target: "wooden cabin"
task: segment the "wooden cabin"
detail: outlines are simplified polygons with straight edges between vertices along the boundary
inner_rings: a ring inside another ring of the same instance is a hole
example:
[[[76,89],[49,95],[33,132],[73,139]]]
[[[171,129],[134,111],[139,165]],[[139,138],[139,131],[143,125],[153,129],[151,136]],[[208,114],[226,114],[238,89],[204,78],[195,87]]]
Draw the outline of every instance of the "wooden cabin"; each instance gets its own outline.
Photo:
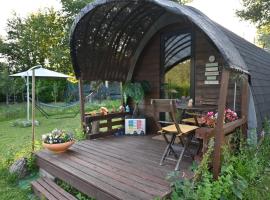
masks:
[[[268,86],[270,82],[269,76],[270,56],[266,51],[252,44],[211,20],[197,9],[187,6],[182,6],[173,2],[160,0],[148,1],[104,1],[100,0],[93,3],[84,8],[77,17],[72,28],[70,41],[71,53],[74,69],[77,78],[83,80],[104,80],[125,82],[129,80],[146,80],[150,82],[152,88],[143,105],[146,113],[149,108],[149,99],[154,98],[164,98],[164,83],[165,73],[178,64],[188,61],[190,65],[190,89],[189,94],[195,101],[195,105],[205,104],[212,105],[218,105],[223,68],[230,71],[229,88],[226,106],[240,111],[241,79],[247,76],[249,84],[249,127],[261,129],[261,125],[265,117],[269,116],[270,111]],[[205,67],[211,65],[210,56],[218,66],[218,71],[207,72]],[[234,107],[235,98],[237,102]]]
[[[240,126],[245,133],[247,128],[260,130],[263,119],[270,114],[270,108],[268,104],[270,100],[270,71],[270,54],[243,39],[210,19],[194,7],[184,6],[165,0],[98,0],[84,7],[75,20],[71,31],[70,40],[71,56],[76,77],[80,80],[80,85],[85,81],[105,80],[121,82],[147,80],[151,86],[151,91],[139,107],[149,118],[153,115],[150,104],[150,99],[168,98],[167,86],[171,83],[177,83],[179,88],[185,83],[186,87],[185,94],[194,99],[194,106],[216,106],[220,114],[216,126],[212,134],[215,138],[214,165],[214,174],[218,175],[220,167],[220,160],[221,148],[226,134]],[[158,166],[158,160],[164,146],[163,141],[154,141],[148,136],[141,137],[109,137],[99,140],[89,140],[74,145],[71,150],[61,155],[52,155],[47,152],[39,152],[37,158],[38,166],[53,176],[62,179],[81,191],[98,199],[151,199],[157,196],[166,196],[170,193],[169,185],[164,179],[167,172],[173,169],[172,165]],[[225,107],[234,109],[239,113],[240,119],[234,122],[224,125],[222,115]],[[102,137],[107,136],[113,133],[112,126],[119,122],[112,122],[113,117],[123,117],[120,113],[114,116],[109,115],[107,124],[109,132]],[[87,124],[92,120],[99,120],[98,116],[94,119],[85,114],[82,102],[82,122]],[[186,172],[190,161],[184,161],[180,172]],[[154,132],[151,120],[148,120],[148,133]],[[184,75],[185,79],[177,78]]]

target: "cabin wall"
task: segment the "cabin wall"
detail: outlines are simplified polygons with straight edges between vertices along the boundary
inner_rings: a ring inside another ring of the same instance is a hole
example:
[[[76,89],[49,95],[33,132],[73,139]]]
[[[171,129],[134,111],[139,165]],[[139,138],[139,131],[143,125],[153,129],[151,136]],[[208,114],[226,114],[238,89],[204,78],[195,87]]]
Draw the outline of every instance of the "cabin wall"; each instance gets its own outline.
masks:
[[[195,98],[195,105],[200,106],[208,105],[212,106],[218,104],[219,92],[220,84],[215,85],[206,85],[204,82],[206,78],[205,75],[205,67],[206,63],[209,63],[209,56],[214,55],[216,59],[215,62],[218,62],[219,66],[219,74],[218,78],[219,84],[221,80],[222,67],[226,64],[222,56],[217,49],[211,40],[200,30],[191,26],[186,20],[181,23],[175,24],[165,28],[161,30],[151,39],[142,52],[136,64],[135,69],[133,75],[133,81],[147,80],[151,86],[151,92],[147,94],[145,100],[139,107],[142,112],[147,116],[152,116],[152,111],[150,101],[153,98],[161,98],[161,89],[163,81],[162,69],[160,65],[161,61],[161,41],[160,39],[162,34],[168,32],[186,29],[194,30],[193,51],[194,56],[193,58],[193,62],[195,69],[195,78],[194,82],[195,92],[194,90]],[[227,100],[227,107],[232,108],[233,102],[234,81],[231,80],[229,84],[229,92]],[[237,96],[239,106],[239,86],[238,88]],[[147,128],[151,128],[151,126]]]
[[[203,34],[200,30],[196,29],[195,35],[194,48],[194,53],[195,75],[195,105],[208,105],[212,106],[218,104],[219,92],[220,84],[216,85],[208,85],[203,82],[206,80],[205,71],[206,66],[205,68],[206,63],[209,63],[209,56],[213,55],[214,57],[215,55],[215,61],[213,62],[217,62],[219,67],[218,66],[220,75],[216,78],[220,83],[221,77],[222,67],[224,64],[224,60],[220,53],[218,51],[213,44],[204,33]]]
[[[141,54],[137,63],[136,62],[135,70],[133,76],[133,80],[136,81],[141,81],[146,80],[150,83],[151,89],[150,88],[150,93],[146,94],[145,100],[139,106],[139,112],[143,114],[147,117],[146,129],[147,133],[156,131],[157,129],[153,120],[152,115],[151,103],[151,99],[160,98],[160,88],[161,84],[160,77],[160,38],[159,34],[156,34],[149,42],[146,46]]]

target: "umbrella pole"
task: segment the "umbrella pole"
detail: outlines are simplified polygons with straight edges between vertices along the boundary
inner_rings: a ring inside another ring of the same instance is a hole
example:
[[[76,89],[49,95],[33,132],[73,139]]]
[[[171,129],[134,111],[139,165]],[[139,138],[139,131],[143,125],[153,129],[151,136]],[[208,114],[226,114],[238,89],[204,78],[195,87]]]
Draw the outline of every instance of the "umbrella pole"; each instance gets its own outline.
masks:
[[[35,69],[33,69],[32,72],[32,152],[34,152],[35,144]]]
[[[29,111],[30,107],[29,92],[29,75],[27,75],[27,121],[31,120],[30,119],[29,115],[30,115]]]

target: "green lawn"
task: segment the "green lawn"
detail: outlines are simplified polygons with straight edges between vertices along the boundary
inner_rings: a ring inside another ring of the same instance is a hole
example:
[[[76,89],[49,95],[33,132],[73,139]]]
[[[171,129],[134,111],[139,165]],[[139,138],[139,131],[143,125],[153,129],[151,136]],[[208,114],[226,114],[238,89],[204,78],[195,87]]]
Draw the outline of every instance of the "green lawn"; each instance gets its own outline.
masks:
[[[0,122],[0,163],[10,163],[9,159],[13,160],[13,158],[23,155],[25,149],[29,149],[31,145],[31,127],[26,128],[12,127],[11,122],[15,120],[8,121]],[[54,129],[54,128],[58,128],[68,130],[72,130],[79,129],[80,125],[80,119],[78,115],[76,118],[54,119],[47,119],[43,117],[36,118],[40,121],[40,126],[36,127],[36,139],[40,141],[41,139],[41,135],[50,131]],[[10,178],[5,178],[8,177],[5,169],[0,170],[0,199],[5,200],[18,199],[20,196],[20,200],[29,199],[30,190],[25,191],[19,188],[14,182],[10,181]],[[2,166],[1,168],[6,167]]]
[[[28,144],[31,144],[32,132],[32,128],[30,127],[25,128],[15,127],[12,126],[12,121],[15,121],[13,120],[9,121],[0,122],[0,158],[4,158],[9,156],[10,153],[12,153],[16,152],[20,150]],[[56,128],[60,129],[71,130],[75,131],[74,130],[79,128],[80,126],[80,119],[78,115],[76,118],[54,119],[47,119],[43,117],[38,117],[37,120],[40,121],[40,125],[36,127],[36,139],[39,140],[41,139],[41,135],[47,133]]]
[[[7,170],[8,167],[12,162],[15,158],[21,157],[30,151],[31,147],[32,131],[31,127],[24,128],[18,127],[13,127],[12,123],[18,119],[24,119],[26,115],[26,106],[23,102],[22,104],[16,104],[10,105],[0,104],[0,200],[22,200],[33,199],[31,191],[29,187],[24,187],[24,189],[18,186],[19,184],[17,180],[14,176],[10,176]],[[41,142],[41,135],[49,132],[56,128],[61,129],[70,130],[76,133],[80,132],[80,117],[79,113],[75,118],[65,118],[59,119],[59,117],[68,116],[72,116],[79,108],[78,106],[69,110],[59,109],[54,110],[50,109],[45,109],[47,112],[54,115],[48,119],[42,116],[40,112],[36,109],[36,119],[41,123],[36,129],[36,140]],[[101,103],[90,103],[86,104],[86,110],[87,112],[95,110],[102,106],[106,106],[110,109],[119,107],[120,101],[114,100],[116,101],[105,101]],[[27,179],[22,181],[27,182]]]

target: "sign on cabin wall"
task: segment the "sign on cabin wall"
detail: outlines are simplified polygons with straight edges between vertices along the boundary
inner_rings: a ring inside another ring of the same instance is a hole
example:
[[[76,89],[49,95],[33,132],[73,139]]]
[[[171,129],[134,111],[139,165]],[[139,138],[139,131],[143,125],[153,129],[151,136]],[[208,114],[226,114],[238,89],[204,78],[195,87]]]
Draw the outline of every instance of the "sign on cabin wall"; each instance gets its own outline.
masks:
[[[215,58],[212,54],[209,58],[209,63],[206,63],[205,66],[205,79],[204,84],[209,85],[215,85],[219,84],[219,77],[218,77],[220,72],[219,71],[219,67],[218,62],[215,62]]]

